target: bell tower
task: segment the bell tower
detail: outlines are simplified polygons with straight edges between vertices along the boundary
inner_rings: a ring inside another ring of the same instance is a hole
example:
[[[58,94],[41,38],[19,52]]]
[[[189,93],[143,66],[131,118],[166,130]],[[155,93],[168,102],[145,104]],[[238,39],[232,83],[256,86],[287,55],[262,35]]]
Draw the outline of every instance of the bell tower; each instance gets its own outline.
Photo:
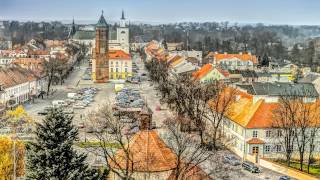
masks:
[[[109,59],[108,55],[109,49],[109,28],[103,15],[103,10],[102,13],[98,22],[96,25],[96,30],[95,28],[96,33],[95,42],[95,60],[93,64],[93,78],[94,82],[99,83],[104,83],[108,81],[109,77],[109,72],[108,68],[109,64]]]

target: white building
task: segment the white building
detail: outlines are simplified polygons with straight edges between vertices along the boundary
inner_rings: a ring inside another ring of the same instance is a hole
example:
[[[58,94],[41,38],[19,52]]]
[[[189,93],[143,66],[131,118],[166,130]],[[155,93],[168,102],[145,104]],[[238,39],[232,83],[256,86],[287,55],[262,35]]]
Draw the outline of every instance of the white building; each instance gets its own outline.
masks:
[[[34,94],[31,93],[36,93],[37,88],[38,89],[37,85],[38,85],[37,79],[31,72],[19,67],[8,67],[6,68],[0,69],[0,75],[1,95],[0,102],[4,105],[8,107],[11,107],[25,102],[29,100],[30,96]]]
[[[222,133],[224,136],[225,143],[229,145],[229,148],[241,157],[245,158],[249,155],[259,158],[259,157],[268,158],[277,158],[284,157],[284,152],[285,148],[283,143],[284,131],[276,127],[276,121],[274,112],[280,107],[278,97],[258,94],[259,95],[251,95],[241,90],[236,96],[235,102],[231,105],[229,115],[223,120],[222,127],[223,125]],[[315,103],[315,97],[305,98],[305,103]],[[320,145],[315,148],[315,157],[318,157],[320,150]],[[293,154],[296,158],[297,152],[296,146],[293,147],[294,152]],[[320,143],[317,137],[315,145]],[[320,133],[316,136],[320,137]]]

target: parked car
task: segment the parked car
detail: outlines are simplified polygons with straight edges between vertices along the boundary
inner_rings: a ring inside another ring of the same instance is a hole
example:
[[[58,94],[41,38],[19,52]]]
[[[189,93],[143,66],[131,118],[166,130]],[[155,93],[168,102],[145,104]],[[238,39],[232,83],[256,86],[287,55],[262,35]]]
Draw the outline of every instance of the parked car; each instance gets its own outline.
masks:
[[[242,166],[244,169],[249,171],[253,173],[259,173],[262,171],[258,168],[260,167],[258,167],[253,163],[248,161],[244,161],[242,164]]]
[[[282,176],[278,179],[281,180],[290,180],[292,179],[288,176]]]
[[[225,155],[224,158],[224,162],[227,163],[232,164],[230,165],[237,166],[241,164],[241,163],[235,156],[230,154],[231,155]]]
[[[73,108],[76,109],[84,109],[85,107],[84,106],[79,104],[77,104],[73,105]]]
[[[67,106],[67,103],[63,100],[56,100],[52,101],[53,108],[54,107],[62,107]]]
[[[78,126],[78,128],[85,128],[85,127],[84,123],[79,123]]]
[[[41,115],[47,115],[48,113],[48,111],[42,110],[44,111],[40,111],[36,114]]]
[[[73,114],[74,113],[73,109],[69,108],[68,109],[64,109],[63,112],[63,113],[68,114]]]

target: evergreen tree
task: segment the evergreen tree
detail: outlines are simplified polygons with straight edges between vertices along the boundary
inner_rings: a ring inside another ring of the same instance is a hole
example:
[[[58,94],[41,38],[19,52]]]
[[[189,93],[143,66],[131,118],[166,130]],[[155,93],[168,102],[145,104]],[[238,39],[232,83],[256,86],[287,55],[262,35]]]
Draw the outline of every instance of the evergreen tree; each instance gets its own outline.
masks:
[[[267,54],[264,54],[263,58],[262,56],[261,66],[264,67],[268,67],[269,65],[269,58]]]
[[[291,52],[291,58],[293,61],[293,62],[297,63],[297,62],[301,63],[301,54],[300,50],[298,46],[298,44],[295,44],[292,49]]]
[[[39,179],[43,180],[50,179],[60,179],[58,180],[67,179],[98,179],[98,173],[89,169],[85,162],[86,155],[77,153],[72,146],[78,135],[78,130],[72,124],[72,117],[63,113],[61,109],[51,109],[42,124],[37,124],[36,133],[36,141],[30,144],[27,148],[27,162],[26,166],[27,170],[27,179]]]

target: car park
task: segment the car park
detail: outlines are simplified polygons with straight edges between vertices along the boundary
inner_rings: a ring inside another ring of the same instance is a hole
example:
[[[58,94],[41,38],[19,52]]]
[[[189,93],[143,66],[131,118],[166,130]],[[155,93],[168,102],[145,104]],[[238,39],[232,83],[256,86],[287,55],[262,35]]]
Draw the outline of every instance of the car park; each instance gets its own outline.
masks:
[[[242,164],[242,166],[244,169],[250,171],[248,172],[256,173],[260,173],[261,171],[259,167],[258,167],[253,163],[248,161],[244,161]]]

